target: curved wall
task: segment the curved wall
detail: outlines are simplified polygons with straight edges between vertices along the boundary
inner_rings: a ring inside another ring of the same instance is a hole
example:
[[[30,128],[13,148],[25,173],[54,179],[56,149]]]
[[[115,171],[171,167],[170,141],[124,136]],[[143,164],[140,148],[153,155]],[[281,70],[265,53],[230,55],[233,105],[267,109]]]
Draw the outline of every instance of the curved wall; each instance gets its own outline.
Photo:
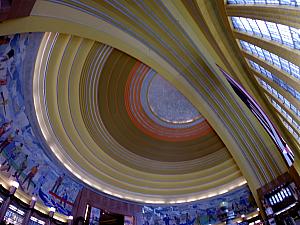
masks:
[[[69,215],[78,192],[82,186],[69,177],[63,168],[44,150],[43,145],[36,136],[33,129],[29,118],[31,93],[27,93],[25,84],[31,85],[32,81],[31,79],[37,52],[42,37],[42,33],[27,33],[23,34],[18,34],[1,37],[0,42],[0,92],[1,96],[0,117],[0,151],[1,175],[11,180],[17,180],[20,184],[20,188],[26,193],[30,195],[36,195],[39,201],[43,202],[47,207],[55,207],[59,213]]]
[[[255,201],[247,185],[245,185],[234,190],[229,193],[224,194],[214,197],[198,202],[187,204],[178,205],[170,206],[147,206],[143,208],[142,221],[141,223],[145,225],[164,224],[168,217],[170,219],[169,224],[178,224],[179,220],[181,225],[206,224],[210,224],[221,223],[222,218],[221,214],[220,205],[221,202],[228,202],[228,208],[233,210],[235,213],[237,219],[244,215],[256,212],[257,208]]]

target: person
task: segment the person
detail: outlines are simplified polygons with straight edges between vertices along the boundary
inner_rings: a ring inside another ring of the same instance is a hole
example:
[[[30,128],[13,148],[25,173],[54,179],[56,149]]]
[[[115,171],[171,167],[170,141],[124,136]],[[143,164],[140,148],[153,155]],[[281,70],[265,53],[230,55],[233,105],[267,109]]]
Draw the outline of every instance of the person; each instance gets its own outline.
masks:
[[[39,164],[36,164],[38,165],[32,167],[30,171],[27,175],[26,177],[22,183],[23,186],[27,180],[28,183],[27,188],[28,191],[31,181],[32,183],[32,180],[37,173],[38,171]]]
[[[46,176],[44,175],[42,176],[40,176],[36,183],[36,185],[32,193],[32,195],[38,195],[38,194],[40,190],[44,183],[45,185],[46,181]]]
[[[198,212],[196,212],[196,214],[195,225],[201,225],[200,220],[200,216]]]
[[[190,217],[188,213],[186,213],[186,225],[189,225],[191,221],[190,222]]]
[[[166,215],[163,219],[163,220],[165,223],[165,225],[169,225],[169,224],[170,219],[167,213]]]
[[[77,225],[84,225],[85,223],[84,217],[80,216],[76,218],[74,224]]]
[[[180,225],[180,217],[178,216],[179,217],[175,216],[174,218],[176,225]]]
[[[0,148],[0,154],[4,149],[6,147],[11,143],[12,143],[16,135],[17,136],[19,134],[19,130],[17,129],[16,128],[15,135],[13,133],[9,134],[7,138],[2,142],[1,141]]]
[[[11,124],[13,123],[13,120],[10,121],[5,123],[4,122],[0,128],[0,137],[5,133],[11,128]]]
[[[21,162],[20,167],[16,170],[14,175],[12,176],[15,177],[18,179],[19,177],[26,168],[27,168],[28,164],[28,155],[25,155],[25,157],[23,161]]]
[[[8,173],[11,167],[11,163],[19,156],[22,151],[23,143],[19,144],[21,145],[15,147],[12,151],[10,156],[0,165],[4,166],[7,162],[8,166],[7,171]]]
[[[65,188],[64,191],[62,194],[60,203],[61,205],[63,201],[64,205],[64,209],[66,206],[66,204],[68,200],[68,196],[67,191]]]
[[[0,47],[1,45],[5,45],[9,44],[10,41],[10,37],[6,36],[1,36],[0,39]],[[0,5],[1,7],[1,2]]]
[[[59,176],[55,182],[54,186],[52,187],[51,192],[55,193],[56,194],[58,190],[58,189],[61,185],[65,176],[65,174],[61,174],[63,175]]]
[[[14,55],[14,51],[15,50],[11,49],[5,54],[6,55],[0,56],[0,85],[5,85],[7,84],[8,66],[8,62]]]

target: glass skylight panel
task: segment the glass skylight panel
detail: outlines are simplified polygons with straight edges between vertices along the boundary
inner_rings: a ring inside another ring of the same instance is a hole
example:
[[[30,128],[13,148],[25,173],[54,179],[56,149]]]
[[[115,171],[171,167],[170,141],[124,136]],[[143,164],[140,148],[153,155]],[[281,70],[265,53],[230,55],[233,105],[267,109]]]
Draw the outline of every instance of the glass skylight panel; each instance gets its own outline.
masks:
[[[271,38],[271,40],[281,43],[282,42],[281,39],[279,30],[277,26],[276,27],[276,23],[270,22],[268,22],[262,21],[262,25],[264,22],[267,26],[268,31],[269,30]]]
[[[246,31],[246,30],[242,22],[239,17],[231,17],[233,25],[234,28],[239,30],[242,31]]]
[[[281,95],[277,90],[273,88],[266,82],[258,77],[257,78],[262,87],[266,90],[275,98],[280,102],[288,109],[290,109],[299,119],[300,117],[300,109],[297,108]]]
[[[299,49],[300,49],[300,29],[292,28],[291,26],[290,30],[291,28],[292,39],[294,40],[296,47],[294,48]]]
[[[254,33],[252,29],[253,24],[251,24],[252,20],[253,19],[249,19],[241,17],[240,20],[243,25],[244,28],[246,32],[253,34]]]
[[[241,17],[231,17],[232,22],[234,29],[251,34],[252,35],[258,36],[262,38],[274,41],[294,49],[300,50],[300,29],[293,28],[288,26],[271,22],[254,19]]]
[[[250,60],[248,60],[252,68],[253,68],[260,73],[271,80],[279,86],[284,90],[291,94],[294,97],[299,101],[300,101],[300,92],[299,92],[279,78],[277,77],[273,74],[267,70],[263,67],[262,67],[258,64]]]
[[[300,80],[300,70],[299,66],[296,65],[283,58],[280,57],[275,54],[268,51],[252,44],[242,40],[240,40],[241,47],[246,51],[262,59],[284,71],[288,73],[292,76]]]
[[[269,30],[265,22],[266,21],[258,20],[257,19],[257,23],[261,31],[261,35],[258,36],[262,36],[262,37],[267,39],[271,39],[271,35]]]
[[[291,123],[293,124],[296,129],[300,131],[300,127],[298,123],[294,120],[293,119],[291,115],[285,110],[272,98],[271,97],[271,102],[276,109]]]
[[[264,4],[279,5],[296,6],[300,6],[300,0],[228,0],[227,3],[230,4]]]
[[[289,131],[296,139],[299,143],[300,142],[300,138],[298,134],[294,130],[287,122],[282,119],[282,121],[285,126]]]

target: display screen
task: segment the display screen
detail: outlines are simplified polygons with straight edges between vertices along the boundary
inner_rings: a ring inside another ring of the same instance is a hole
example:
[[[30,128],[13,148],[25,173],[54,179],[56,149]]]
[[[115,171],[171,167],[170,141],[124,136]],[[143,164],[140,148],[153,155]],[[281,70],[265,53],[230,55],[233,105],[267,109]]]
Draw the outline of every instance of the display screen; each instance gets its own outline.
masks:
[[[101,210],[97,208],[93,207],[91,207],[90,219],[89,220],[89,225],[99,225],[100,221],[101,214]]]
[[[87,205],[86,214],[86,219],[88,220],[89,224],[90,225],[133,225],[133,217],[129,216],[125,216],[120,214],[112,213],[108,211]]]
[[[125,216],[124,219],[124,225],[133,225],[133,217],[131,216]]]
[[[105,211],[106,212],[102,212],[100,219],[100,225],[124,225],[124,215],[123,215],[112,213]]]

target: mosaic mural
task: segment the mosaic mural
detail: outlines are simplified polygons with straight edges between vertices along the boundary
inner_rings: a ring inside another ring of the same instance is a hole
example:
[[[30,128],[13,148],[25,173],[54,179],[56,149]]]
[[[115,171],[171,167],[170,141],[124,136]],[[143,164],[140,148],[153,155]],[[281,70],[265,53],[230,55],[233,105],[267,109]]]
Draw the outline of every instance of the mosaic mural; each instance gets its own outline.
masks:
[[[69,177],[55,164],[45,154],[41,144],[35,136],[29,120],[26,115],[24,87],[22,85],[31,75],[26,75],[25,70],[24,60],[27,54],[32,54],[33,50],[38,48],[41,38],[41,34],[37,33],[27,33],[0,37],[0,162],[1,166],[0,169],[1,175],[18,181],[22,190],[28,194],[37,196],[39,201],[43,202],[47,207],[55,207],[58,212],[67,215],[71,213],[73,202],[82,186],[75,182]],[[31,58],[31,65],[34,66],[35,57]],[[28,64],[28,56],[26,59]]]
[[[239,217],[243,214],[246,215],[250,213],[255,211],[257,207],[253,197],[247,185],[245,185],[237,189],[228,193],[204,200],[191,204],[184,204],[175,206],[159,207],[151,207],[145,206],[143,209],[143,225],[191,225],[210,224],[221,223],[221,214],[220,205],[223,201],[228,203],[228,209],[234,211],[237,217]]]

